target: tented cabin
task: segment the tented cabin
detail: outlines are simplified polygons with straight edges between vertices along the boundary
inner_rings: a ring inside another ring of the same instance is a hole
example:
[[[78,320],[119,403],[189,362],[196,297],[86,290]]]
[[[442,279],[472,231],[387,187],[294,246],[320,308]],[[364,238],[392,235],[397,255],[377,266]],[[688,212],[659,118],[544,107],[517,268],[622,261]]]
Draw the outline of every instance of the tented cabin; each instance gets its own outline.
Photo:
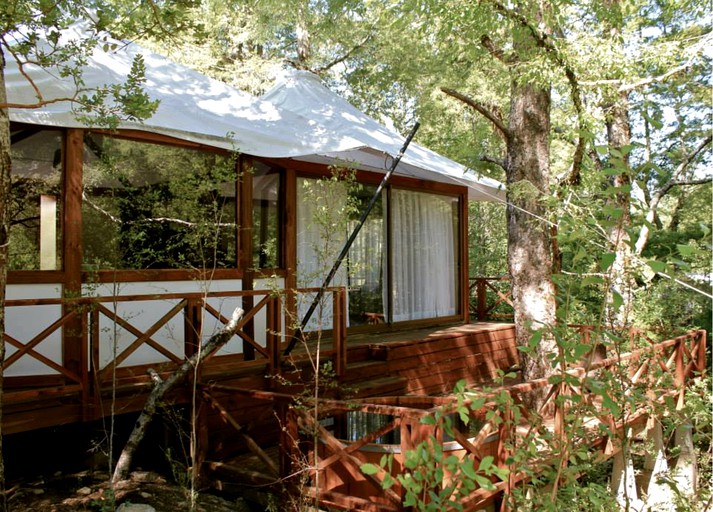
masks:
[[[316,76],[303,72],[290,72],[262,98],[252,97],[129,43],[114,51],[96,50],[83,70],[86,88],[122,82],[137,54],[144,55],[147,93],[161,102],[155,115],[144,122],[122,120],[114,130],[79,121],[70,101],[50,101],[73,96],[75,84],[29,64],[20,71],[10,58],[5,73],[10,104],[35,104],[37,95],[25,75],[30,76],[48,102],[43,108],[11,108],[12,177],[5,373],[6,404],[3,430],[7,433],[102,417],[108,388],[129,390],[148,385],[147,368],[168,371],[197,349],[200,341],[222,327],[237,305],[246,310],[244,329],[213,357],[212,378],[224,378],[244,365],[263,363],[274,370],[299,321],[405,139],[377,123],[325,87]],[[372,210],[323,300],[304,331],[322,333],[336,351],[350,335],[468,323],[467,200],[503,200],[499,183],[476,176],[460,165],[413,143]],[[127,390],[117,411],[137,410],[141,403]],[[79,29],[65,36],[82,37]]]

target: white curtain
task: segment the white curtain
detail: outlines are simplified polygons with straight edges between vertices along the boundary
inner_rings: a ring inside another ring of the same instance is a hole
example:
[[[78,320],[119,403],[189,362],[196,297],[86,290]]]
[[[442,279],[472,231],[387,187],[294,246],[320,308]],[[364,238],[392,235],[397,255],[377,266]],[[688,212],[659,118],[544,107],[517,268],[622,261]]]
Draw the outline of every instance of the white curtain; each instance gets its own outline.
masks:
[[[347,221],[343,207],[347,202],[347,188],[343,183],[327,180],[319,180],[299,178],[297,190],[297,286],[301,288],[320,287],[334,264],[347,239]],[[306,332],[332,328],[333,302],[331,293],[326,293],[305,328]],[[315,293],[298,295],[298,322],[302,321],[314,298]],[[342,265],[330,284],[331,287],[345,286],[347,282],[346,261]]]
[[[391,211],[392,277],[391,290],[393,301],[393,322],[455,315],[457,302],[454,214],[453,210],[454,198],[424,193],[400,190],[393,190],[391,196]]]

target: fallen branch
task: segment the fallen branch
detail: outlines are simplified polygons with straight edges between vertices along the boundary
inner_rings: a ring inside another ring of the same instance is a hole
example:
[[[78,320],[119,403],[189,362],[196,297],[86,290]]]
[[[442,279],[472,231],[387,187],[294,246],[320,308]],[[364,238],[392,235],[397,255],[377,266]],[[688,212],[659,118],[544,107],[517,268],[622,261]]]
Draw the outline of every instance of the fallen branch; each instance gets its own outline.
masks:
[[[223,329],[212,335],[202,348],[188,359],[164,381],[160,381],[160,377],[153,371],[152,380],[159,383],[151,392],[128,440],[119,458],[112,477],[112,483],[116,483],[127,478],[133,457],[156,411],[158,404],[163,397],[187,376],[190,371],[199,365],[205,359],[214,353],[229,341],[238,330],[244,311],[239,307],[234,310],[231,320]]]

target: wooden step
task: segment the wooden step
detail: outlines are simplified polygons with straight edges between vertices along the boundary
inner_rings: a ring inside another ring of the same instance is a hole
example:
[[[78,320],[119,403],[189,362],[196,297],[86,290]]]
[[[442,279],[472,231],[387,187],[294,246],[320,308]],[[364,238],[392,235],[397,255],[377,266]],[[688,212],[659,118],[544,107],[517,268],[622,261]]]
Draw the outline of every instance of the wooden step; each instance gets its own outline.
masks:
[[[342,382],[349,383],[359,382],[376,377],[384,377],[389,375],[388,370],[388,363],[381,361],[360,361],[362,362],[348,363],[346,372]]]
[[[400,376],[388,376],[377,379],[373,379],[353,385],[354,389],[354,397],[358,398],[376,396],[398,396],[406,394],[408,380]]]

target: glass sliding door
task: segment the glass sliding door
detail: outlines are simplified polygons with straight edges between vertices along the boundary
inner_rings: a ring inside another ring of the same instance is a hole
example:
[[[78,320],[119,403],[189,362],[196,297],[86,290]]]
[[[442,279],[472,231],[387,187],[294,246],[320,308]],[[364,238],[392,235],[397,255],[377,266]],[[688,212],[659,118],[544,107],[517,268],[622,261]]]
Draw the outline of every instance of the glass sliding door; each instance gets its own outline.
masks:
[[[457,278],[458,260],[457,239],[458,199],[454,197],[394,189],[391,195],[391,252],[392,278],[391,289],[393,309],[391,318],[394,322],[451,316],[457,313]]]

